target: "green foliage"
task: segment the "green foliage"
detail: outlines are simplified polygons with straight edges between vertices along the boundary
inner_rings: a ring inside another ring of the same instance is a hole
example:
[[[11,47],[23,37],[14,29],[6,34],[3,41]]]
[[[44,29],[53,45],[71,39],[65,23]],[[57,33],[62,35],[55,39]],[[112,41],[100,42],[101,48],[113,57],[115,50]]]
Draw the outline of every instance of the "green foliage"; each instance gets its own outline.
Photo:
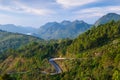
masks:
[[[1,76],[0,79],[1,80],[16,80],[16,78],[9,76],[11,75],[5,74]]]
[[[120,71],[116,70],[115,70],[112,77],[113,80],[119,80],[120,78]]]
[[[72,53],[79,53],[81,51],[85,50],[90,49],[101,46],[108,43],[110,41],[116,38],[120,37],[120,26],[119,28],[120,24],[120,21],[116,22],[112,21],[113,22],[110,22],[104,25],[96,27],[94,27],[90,30],[89,30],[81,35],[76,39],[74,40],[72,44],[68,49],[69,52]]]
[[[29,44],[18,49],[14,50],[11,49],[4,52],[4,54],[1,54],[0,59],[0,70],[1,74],[6,73],[12,73],[11,76],[16,78],[18,80],[119,80],[120,78],[120,21],[116,22],[112,21],[108,23],[107,24],[96,27],[94,27],[78,37],[74,40],[64,39],[66,40],[60,40],[56,41],[52,40],[49,42],[45,42],[48,44],[43,44],[35,42]],[[71,61],[66,61],[67,66],[71,69],[67,69],[67,71],[57,75],[50,75],[40,74],[42,73],[40,72],[45,70],[49,72],[53,71],[50,69],[52,68],[49,64],[47,60],[48,59],[52,57],[57,57],[61,56],[61,55],[67,58],[69,58],[71,57],[75,59]],[[18,72],[26,72],[24,73],[16,73]]]
[[[31,42],[41,42],[39,41],[43,42],[43,40],[30,36],[20,34],[16,33],[12,33],[3,31],[0,30],[0,53],[1,53],[10,48],[13,49],[15,49],[23,45],[27,44]]]

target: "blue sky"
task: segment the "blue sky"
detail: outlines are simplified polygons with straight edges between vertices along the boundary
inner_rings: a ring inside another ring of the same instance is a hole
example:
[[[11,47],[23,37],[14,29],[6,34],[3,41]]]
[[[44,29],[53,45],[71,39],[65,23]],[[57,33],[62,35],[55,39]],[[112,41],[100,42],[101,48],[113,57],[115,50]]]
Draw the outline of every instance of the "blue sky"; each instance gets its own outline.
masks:
[[[53,22],[55,21],[60,22],[64,20],[68,20],[73,21],[77,19],[78,20],[83,20],[88,23],[93,24],[97,19],[106,14],[112,12],[120,14],[120,0],[0,0],[0,24],[11,24],[27,26],[31,26],[36,28],[39,27],[44,24],[48,22]]]

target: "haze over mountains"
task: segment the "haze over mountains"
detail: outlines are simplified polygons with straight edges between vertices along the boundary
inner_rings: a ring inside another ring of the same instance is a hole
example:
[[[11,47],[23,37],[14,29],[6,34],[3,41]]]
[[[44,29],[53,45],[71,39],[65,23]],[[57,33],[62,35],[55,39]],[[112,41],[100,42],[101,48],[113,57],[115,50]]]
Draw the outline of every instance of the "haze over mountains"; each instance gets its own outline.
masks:
[[[28,35],[30,35],[41,38],[48,40],[51,39],[58,39],[71,38],[75,38],[80,34],[86,31],[91,28],[92,25],[87,23],[83,21],[76,20],[72,22],[70,21],[65,20],[60,23],[56,22],[49,22],[42,26],[37,29],[31,27],[27,27],[17,26],[13,24],[0,25],[0,29],[6,31],[16,33],[20,33]],[[109,13],[103,16],[98,20],[96,21],[94,25],[97,26],[101,24],[104,24],[113,20],[116,21],[120,20],[120,15],[115,13]]]

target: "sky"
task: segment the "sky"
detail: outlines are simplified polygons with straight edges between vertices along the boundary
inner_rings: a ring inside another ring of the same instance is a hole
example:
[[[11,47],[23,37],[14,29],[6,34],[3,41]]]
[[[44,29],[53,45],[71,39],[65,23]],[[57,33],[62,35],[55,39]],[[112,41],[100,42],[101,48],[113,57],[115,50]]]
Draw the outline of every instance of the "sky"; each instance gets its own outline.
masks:
[[[0,0],[0,24],[12,24],[25,26],[29,27],[30,26],[36,28],[37,28],[43,25],[48,22],[60,22],[64,20],[74,21],[75,20],[82,20],[90,24],[94,24],[96,20],[100,18],[102,16],[108,13],[115,13],[120,14],[120,0]]]

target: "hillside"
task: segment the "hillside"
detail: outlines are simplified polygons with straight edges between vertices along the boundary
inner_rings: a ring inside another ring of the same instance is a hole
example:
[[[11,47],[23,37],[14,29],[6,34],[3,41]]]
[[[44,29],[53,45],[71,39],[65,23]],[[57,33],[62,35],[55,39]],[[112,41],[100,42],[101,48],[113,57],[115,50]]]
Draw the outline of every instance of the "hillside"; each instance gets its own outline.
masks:
[[[83,21],[76,20],[72,22],[68,21],[62,21],[61,23],[55,22],[50,22],[44,25],[39,28],[38,32],[41,38],[46,39],[59,39],[72,38],[70,39],[75,38],[80,34],[84,32],[89,29],[92,25],[88,24]]]
[[[107,23],[113,20],[115,21],[119,21],[120,19],[120,15],[115,13],[109,13],[103,16],[98,20],[95,22],[95,26],[96,26]]]
[[[21,34],[8,32],[0,30],[0,53],[6,50],[7,49],[12,48],[10,49],[15,49],[19,47],[29,43],[32,42],[37,42],[42,41],[42,39],[33,37],[31,36],[29,36]]]
[[[36,43],[32,43],[26,46],[21,47],[20,49],[14,50],[9,50],[5,52],[4,53],[0,58],[0,70],[1,74],[10,72],[14,74],[9,75],[11,76],[7,75],[11,78],[15,78],[18,80],[22,79],[23,80],[41,80],[39,79],[48,80],[96,80],[119,80],[120,78],[120,30],[120,21],[116,22],[112,21],[108,23],[97,27],[92,27],[91,29],[80,35],[76,39],[72,40],[68,40],[68,39],[63,41],[59,41],[55,43],[51,43],[49,44],[43,45]],[[56,75],[49,75],[41,74],[41,71],[45,71],[50,72],[54,71],[52,67],[48,62],[47,59],[49,59],[51,57],[61,57],[71,58],[75,58],[75,60],[67,61],[62,61],[58,62],[63,70],[63,73]],[[28,73],[20,74],[16,72],[24,72],[24,71]],[[5,75],[1,76],[4,77],[5,77]],[[78,59],[81,58],[83,59]]]
[[[37,29],[30,27],[17,26],[13,24],[7,24],[3,25],[0,25],[0,30],[11,32],[16,33],[20,33],[24,34],[31,33],[36,33],[37,31]]]

